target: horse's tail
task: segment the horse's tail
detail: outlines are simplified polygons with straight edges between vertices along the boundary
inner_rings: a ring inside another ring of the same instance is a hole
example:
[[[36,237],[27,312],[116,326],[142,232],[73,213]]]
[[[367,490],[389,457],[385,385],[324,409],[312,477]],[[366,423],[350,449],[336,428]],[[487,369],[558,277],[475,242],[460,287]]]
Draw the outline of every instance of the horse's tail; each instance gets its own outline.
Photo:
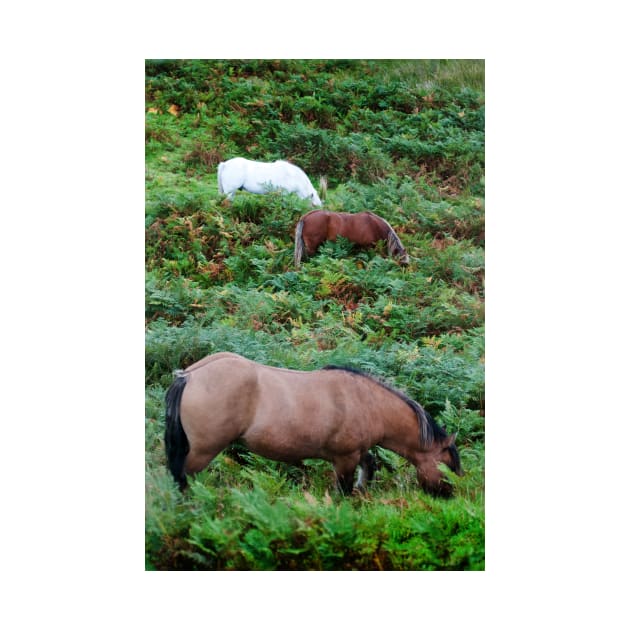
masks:
[[[296,227],[295,234],[294,262],[295,266],[299,268],[304,252],[305,244],[302,236],[304,219],[300,219]]]
[[[217,172],[218,190],[219,194],[224,194],[224,192],[222,184],[222,172],[224,164],[224,162],[220,162],[222,163],[219,163]]]
[[[175,480],[179,485],[181,490],[185,489],[187,482],[184,467],[185,460],[190,448],[188,440],[181,423],[180,411],[181,399],[187,380],[185,375],[181,372],[177,372],[175,380],[168,390],[165,397],[166,409],[165,448],[169,468]]]

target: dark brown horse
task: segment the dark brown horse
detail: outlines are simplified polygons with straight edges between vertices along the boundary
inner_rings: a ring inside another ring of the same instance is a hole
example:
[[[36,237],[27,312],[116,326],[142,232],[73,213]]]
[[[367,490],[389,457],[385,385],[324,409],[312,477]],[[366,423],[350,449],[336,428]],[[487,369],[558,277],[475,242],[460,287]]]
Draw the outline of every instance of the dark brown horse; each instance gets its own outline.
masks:
[[[320,245],[327,240],[334,241],[339,235],[361,246],[370,246],[381,240],[386,240],[389,254],[397,258],[402,265],[408,264],[409,260],[407,253],[400,240],[389,223],[384,219],[371,212],[347,213],[338,213],[321,210],[314,210],[303,216],[296,226],[295,239],[294,259],[295,265],[299,266],[304,254],[312,256]]]
[[[437,466],[442,462],[458,474],[462,474],[454,435],[448,435],[420,405],[390,386],[354,369],[333,367],[307,372],[261,365],[236,354],[222,352],[207,357],[176,374],[176,378],[166,394],[166,422],[165,443],[169,469],[183,490],[187,484],[186,475],[204,470],[215,456],[239,438],[252,452],[274,460],[297,464],[308,457],[332,461],[340,490],[346,494],[352,491],[355,469],[360,466],[358,487],[364,489],[364,477],[369,477],[373,459],[368,450],[377,444],[398,453],[416,467],[418,480],[425,491],[438,496],[451,496],[452,486]]]

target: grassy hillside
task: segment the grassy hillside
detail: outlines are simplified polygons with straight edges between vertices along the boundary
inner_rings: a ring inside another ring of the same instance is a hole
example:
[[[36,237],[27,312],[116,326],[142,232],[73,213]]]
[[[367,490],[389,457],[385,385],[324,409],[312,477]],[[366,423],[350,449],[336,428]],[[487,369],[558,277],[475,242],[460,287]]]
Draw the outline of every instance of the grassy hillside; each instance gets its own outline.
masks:
[[[146,556],[148,569],[387,569],[476,570],[484,568],[484,70],[479,61],[189,61],[155,60],[146,62]],[[178,491],[164,464],[164,395],[174,371],[216,351],[232,351],[270,365],[310,370],[332,363],[354,366],[382,377],[422,404],[449,432],[458,431],[457,442],[466,476],[456,479],[453,500],[433,499],[419,490],[413,467],[391,452],[378,450],[383,464],[368,495],[343,498],[335,490],[330,463],[308,460],[304,471],[245,453],[246,465],[236,463],[233,452],[225,452],[194,480],[185,496]],[[317,189],[321,175],[328,179],[325,208],[344,212],[372,211],[390,221],[412,258],[405,269],[388,257],[384,245],[362,251],[344,240],[326,244],[297,271],[293,265],[293,231],[298,218],[311,207],[294,195],[237,193],[231,205],[217,193],[217,163],[238,155],[262,160],[287,159],[303,168]]]

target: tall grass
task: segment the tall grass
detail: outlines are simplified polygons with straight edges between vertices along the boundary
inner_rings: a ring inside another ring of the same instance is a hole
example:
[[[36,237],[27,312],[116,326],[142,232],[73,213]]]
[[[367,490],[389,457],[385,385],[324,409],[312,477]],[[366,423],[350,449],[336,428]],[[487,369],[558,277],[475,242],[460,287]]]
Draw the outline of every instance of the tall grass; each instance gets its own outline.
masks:
[[[417,87],[440,87],[450,90],[463,87],[483,93],[485,88],[485,64],[483,60],[456,60],[452,59],[440,60],[381,60],[375,64],[377,75],[386,81],[402,81]]]
[[[147,62],[146,201],[146,568],[158,570],[310,569],[315,570],[478,570],[484,568],[484,126],[483,63],[475,61],[173,60]],[[174,371],[216,351],[233,351],[263,363],[297,369],[315,369],[331,363],[355,366],[387,380],[425,406],[448,431],[458,431],[458,445],[466,476],[454,479],[455,497],[449,501],[428,497],[418,488],[413,467],[397,455],[377,448],[380,468],[366,496],[340,497],[328,462],[312,460],[299,469],[251,455],[237,444],[219,455],[182,496],[166,469],[164,450],[164,394]],[[325,207],[339,211],[372,210],[392,223],[412,259],[407,269],[396,265],[383,245],[363,250],[342,239],[324,245],[297,270],[293,265],[293,228],[310,205],[294,195],[237,193],[230,205],[217,193],[216,162],[239,154],[265,159],[288,158],[304,168],[316,186],[320,174],[329,179]]]

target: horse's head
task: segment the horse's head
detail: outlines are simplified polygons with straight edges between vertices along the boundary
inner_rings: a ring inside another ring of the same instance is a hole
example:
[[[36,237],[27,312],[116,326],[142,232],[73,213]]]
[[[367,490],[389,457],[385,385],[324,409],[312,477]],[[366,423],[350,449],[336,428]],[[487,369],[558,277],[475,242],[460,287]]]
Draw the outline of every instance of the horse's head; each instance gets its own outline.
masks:
[[[408,265],[410,260],[409,256],[404,248],[400,248],[402,249],[398,255],[398,260],[400,264],[404,266]]]
[[[398,260],[399,264],[404,265],[409,264],[409,257],[402,243],[394,231],[389,224],[385,222],[388,234],[387,237],[387,243],[389,254]]]
[[[419,483],[426,492],[435,496],[448,497],[452,496],[453,486],[437,466],[442,463],[459,476],[463,476],[459,455],[455,443],[456,433],[441,440],[435,440],[429,451],[424,451],[417,457],[416,466]]]
[[[397,260],[400,265],[404,266],[408,265],[410,260],[407,252],[400,241],[395,242],[391,248],[391,253]]]
[[[311,205],[314,206],[320,207],[322,204],[322,202],[319,196],[315,190],[314,189],[311,195]]]

